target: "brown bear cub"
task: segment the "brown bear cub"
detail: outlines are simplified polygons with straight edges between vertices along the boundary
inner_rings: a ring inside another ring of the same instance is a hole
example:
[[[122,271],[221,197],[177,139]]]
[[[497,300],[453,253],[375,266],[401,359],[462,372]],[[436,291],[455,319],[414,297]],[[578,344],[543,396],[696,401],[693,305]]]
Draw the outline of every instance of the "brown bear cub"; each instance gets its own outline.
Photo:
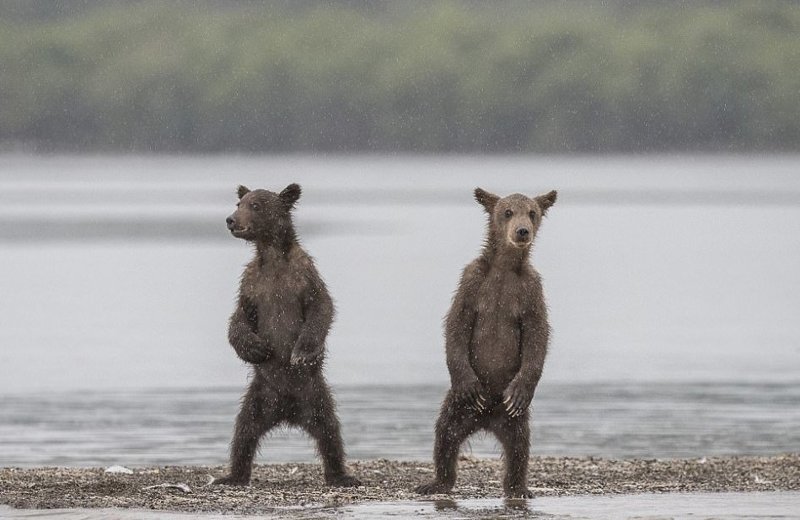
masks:
[[[504,490],[507,497],[532,497],[527,485],[529,450],[529,407],[542,372],[549,339],[549,326],[540,276],[529,262],[529,252],[543,216],[556,200],[556,190],[532,199],[519,193],[502,198],[477,188],[474,196],[489,215],[487,239],[481,255],[466,267],[446,318],[446,359],[452,385],[444,400],[435,430],[434,460],[436,473],[434,480],[415,489],[420,494],[448,493],[455,484],[458,454],[462,443],[471,434],[482,429],[492,432],[503,446],[506,463]]]
[[[358,486],[361,482],[346,473],[344,449],[333,398],[322,372],[326,338],[334,316],[333,302],[311,258],[299,244],[292,222],[291,212],[301,193],[300,185],[290,184],[279,194],[260,189],[252,191],[239,185],[237,210],[227,218],[227,226],[233,236],[255,243],[255,256],[243,272],[236,307],[230,319],[228,338],[237,355],[253,367],[251,383],[242,400],[232,440],[230,475],[213,480],[215,484],[246,485],[250,482],[252,465],[260,439],[271,429],[283,423],[303,428],[315,439],[323,464],[326,484],[333,486]]]

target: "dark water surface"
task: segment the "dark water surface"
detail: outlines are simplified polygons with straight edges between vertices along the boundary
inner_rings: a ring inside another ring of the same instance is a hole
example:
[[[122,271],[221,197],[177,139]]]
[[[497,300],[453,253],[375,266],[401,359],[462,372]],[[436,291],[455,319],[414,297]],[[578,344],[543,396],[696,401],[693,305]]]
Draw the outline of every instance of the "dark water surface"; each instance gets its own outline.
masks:
[[[800,384],[573,384],[543,384],[534,402],[532,453],[538,455],[664,458],[740,454],[774,454],[798,450],[800,439]],[[240,393],[236,388],[204,389],[199,388],[113,392],[34,393],[4,397],[0,403],[0,466],[70,466],[224,464]],[[433,427],[443,388],[434,386],[344,386],[336,390],[343,432],[351,459],[430,459],[432,449]],[[259,463],[317,460],[311,441],[299,430],[280,429],[263,441]],[[463,449],[477,456],[499,456],[499,446],[493,437],[478,434]]]

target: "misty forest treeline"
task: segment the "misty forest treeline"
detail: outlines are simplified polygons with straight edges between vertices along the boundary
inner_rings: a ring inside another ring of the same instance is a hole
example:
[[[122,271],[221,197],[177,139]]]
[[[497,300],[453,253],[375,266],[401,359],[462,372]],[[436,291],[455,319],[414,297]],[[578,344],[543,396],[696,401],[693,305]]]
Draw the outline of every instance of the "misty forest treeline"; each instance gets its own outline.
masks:
[[[79,13],[53,17],[14,12],[15,1],[0,9],[0,147],[26,146],[44,150],[153,151],[537,151],[800,150],[800,4],[787,1],[731,2],[567,2],[297,2],[129,2],[83,2]]]

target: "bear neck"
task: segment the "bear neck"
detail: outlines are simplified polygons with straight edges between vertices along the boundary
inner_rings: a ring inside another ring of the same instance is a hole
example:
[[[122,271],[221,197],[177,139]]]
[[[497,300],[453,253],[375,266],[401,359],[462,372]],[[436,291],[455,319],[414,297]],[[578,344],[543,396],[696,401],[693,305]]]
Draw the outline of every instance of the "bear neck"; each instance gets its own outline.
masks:
[[[487,263],[493,268],[517,272],[521,270],[529,263],[529,259],[531,246],[520,248],[506,244],[503,239],[500,239],[491,232],[483,248],[482,256]]]
[[[290,252],[298,243],[296,235],[292,226],[288,226],[275,236],[269,237],[263,237],[255,241],[257,258],[260,266],[269,265],[287,258]]]

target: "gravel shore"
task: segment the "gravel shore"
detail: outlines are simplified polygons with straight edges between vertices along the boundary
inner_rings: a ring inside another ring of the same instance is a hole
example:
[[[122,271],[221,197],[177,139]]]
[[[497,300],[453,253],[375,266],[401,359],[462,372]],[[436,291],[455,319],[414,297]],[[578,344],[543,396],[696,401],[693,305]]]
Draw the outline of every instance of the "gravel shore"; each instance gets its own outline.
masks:
[[[319,464],[260,465],[255,467],[251,487],[241,488],[208,485],[211,475],[220,476],[226,468],[220,466],[162,467],[133,468],[133,474],[106,473],[103,468],[0,468],[0,503],[17,508],[106,508],[111,507],[196,512],[220,512],[250,514],[271,512],[280,507],[312,505],[340,505],[371,501],[414,500],[420,498],[410,490],[433,475],[431,463],[373,460],[351,462],[348,467],[366,484],[360,488],[341,489],[324,487]],[[536,496],[683,492],[762,491],[800,491],[800,453],[768,457],[724,457],[664,460],[532,457],[529,468],[529,485]],[[455,499],[502,497],[502,461],[470,458],[462,458],[459,464],[459,477],[453,493],[449,497]],[[186,488],[167,487],[166,484],[183,484]]]

